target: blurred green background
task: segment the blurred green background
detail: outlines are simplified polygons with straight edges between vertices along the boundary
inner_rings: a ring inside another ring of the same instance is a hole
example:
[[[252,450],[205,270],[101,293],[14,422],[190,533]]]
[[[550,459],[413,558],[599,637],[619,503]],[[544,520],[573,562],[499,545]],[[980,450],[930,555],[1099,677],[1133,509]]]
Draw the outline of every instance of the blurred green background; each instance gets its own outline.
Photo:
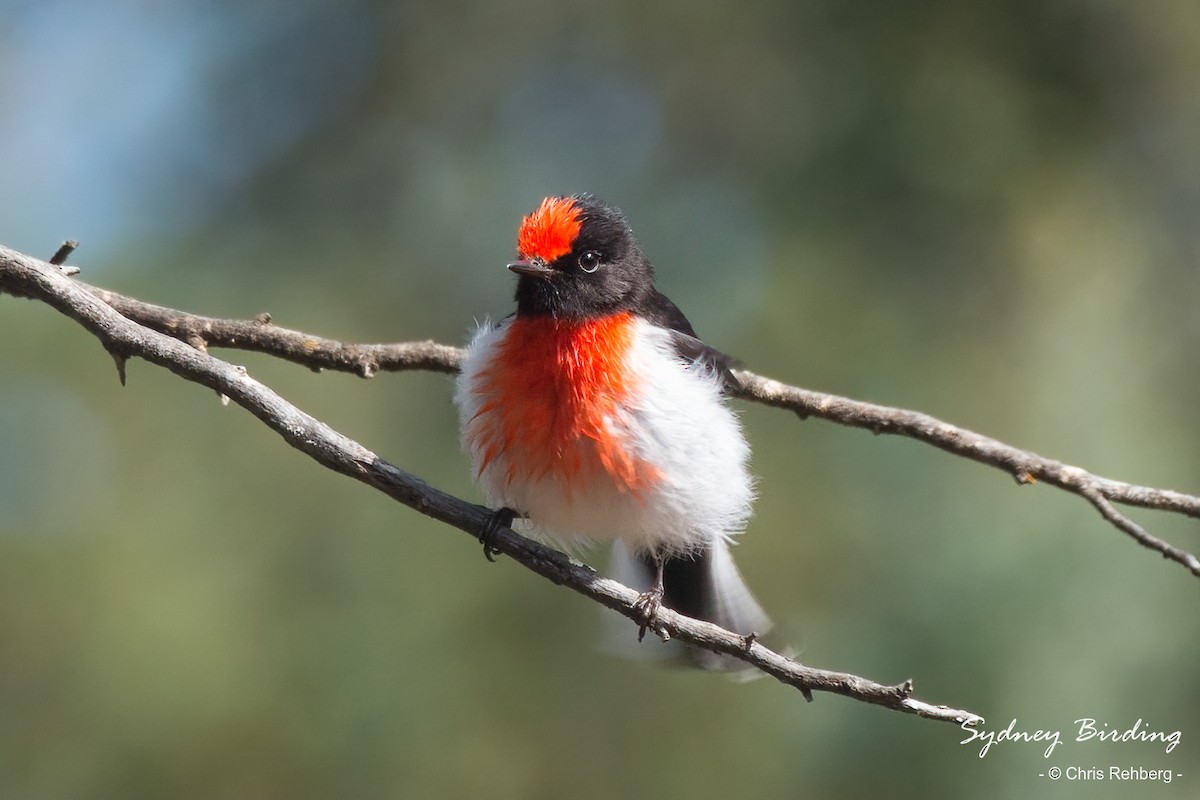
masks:
[[[279,324],[349,341],[465,340],[475,320],[509,311],[516,222],[546,194],[591,191],[626,209],[668,292],[706,338],[760,372],[804,386],[919,409],[1116,479],[1200,491],[1200,7],[1192,0],[1153,3],[755,2],[672,3],[74,2],[8,0],[0,5],[0,243],[47,258],[64,238],[79,238],[83,279],[154,302],[230,318],[270,311]],[[1114,531],[1083,501],[917,445],[742,404],[762,496],[737,556],[751,584],[805,662],[892,682],[914,677],[920,697],[982,712],[991,728],[1071,730],[1076,718],[1183,733],[1181,745],[1065,743],[1047,760],[1038,744],[997,744],[984,760],[956,728],[820,694],[812,705],[769,679],[746,684],[607,658],[594,647],[606,612],[508,562],[485,563],[477,543],[311,463],[242,411],[144,362],[132,362],[125,390],[98,342],[47,306],[0,297],[0,797],[25,798],[1194,797],[1200,794],[1197,580]],[[222,353],[316,416],[439,486],[474,500],[445,375],[322,375],[245,353]],[[1051,782],[1037,776],[1052,766],[1171,768],[1183,774],[1169,785]],[[1135,512],[1153,531],[1196,551],[1196,522]]]

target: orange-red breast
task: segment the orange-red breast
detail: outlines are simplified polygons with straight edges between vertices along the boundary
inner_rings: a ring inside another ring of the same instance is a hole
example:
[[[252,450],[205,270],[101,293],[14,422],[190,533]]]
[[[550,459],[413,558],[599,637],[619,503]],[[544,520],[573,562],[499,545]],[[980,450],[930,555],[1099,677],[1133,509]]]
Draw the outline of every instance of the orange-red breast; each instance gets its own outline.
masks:
[[[515,313],[496,325],[484,324],[471,341],[456,388],[463,444],[488,503],[524,518],[525,533],[567,547],[574,540],[614,540],[615,576],[644,590],[640,603],[650,624],[660,601],[667,607],[741,633],[763,633],[771,624],[743,582],[729,551],[730,540],[744,528],[751,511],[753,483],[747,468],[749,450],[737,418],[722,398],[734,381],[728,357],[700,342],[684,314],[654,286],[654,272],[620,211],[587,195],[548,198],[519,226],[518,260],[507,267],[518,275]],[[702,666],[725,667],[723,659],[696,654]]]

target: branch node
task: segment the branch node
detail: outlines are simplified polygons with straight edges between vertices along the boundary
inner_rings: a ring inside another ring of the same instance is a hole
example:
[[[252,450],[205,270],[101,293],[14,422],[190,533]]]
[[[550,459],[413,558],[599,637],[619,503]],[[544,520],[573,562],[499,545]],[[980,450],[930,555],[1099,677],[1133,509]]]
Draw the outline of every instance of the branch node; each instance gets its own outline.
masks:
[[[272,317],[269,312],[264,311],[255,316],[254,321],[260,325],[265,326],[271,325]]]
[[[361,378],[368,379],[372,378],[377,374],[378,364],[373,362],[364,360],[358,365],[358,374]]]
[[[751,632],[742,636],[742,647],[743,651],[748,653],[757,640],[759,634],[756,632]]]
[[[915,688],[913,680],[910,678],[901,683],[890,688],[902,699],[909,699]]]

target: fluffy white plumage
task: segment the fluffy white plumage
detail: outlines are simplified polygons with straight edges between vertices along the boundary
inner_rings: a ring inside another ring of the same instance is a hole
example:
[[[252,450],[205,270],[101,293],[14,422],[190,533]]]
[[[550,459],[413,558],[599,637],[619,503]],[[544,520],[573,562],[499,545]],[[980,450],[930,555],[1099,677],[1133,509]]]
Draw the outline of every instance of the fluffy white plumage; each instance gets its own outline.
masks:
[[[749,518],[755,490],[747,466],[749,451],[737,417],[721,398],[719,377],[703,365],[682,361],[673,347],[670,332],[635,317],[632,343],[625,357],[631,391],[604,423],[637,460],[653,465],[660,479],[643,492],[632,493],[614,481],[595,479],[584,487],[568,486],[552,466],[539,476],[511,480],[505,453],[501,452],[481,469],[484,459],[480,448],[473,448],[467,431],[491,411],[483,410],[488,398],[482,392],[481,372],[491,364],[511,324],[511,318],[494,327],[484,324],[471,341],[457,384],[455,400],[462,420],[463,439],[479,483],[492,507],[510,507],[527,517],[526,532],[559,545],[574,541],[618,539],[633,552],[681,555],[716,547],[718,553],[725,552],[724,541],[742,530]]]

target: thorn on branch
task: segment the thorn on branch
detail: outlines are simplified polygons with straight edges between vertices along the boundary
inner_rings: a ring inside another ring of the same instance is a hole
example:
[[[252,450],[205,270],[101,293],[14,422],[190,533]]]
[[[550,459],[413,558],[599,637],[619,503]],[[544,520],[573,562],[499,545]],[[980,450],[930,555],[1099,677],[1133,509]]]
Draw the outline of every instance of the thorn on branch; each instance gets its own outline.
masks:
[[[125,387],[127,383],[127,377],[126,366],[128,359],[126,355],[114,349],[108,349],[109,354],[113,358],[118,374],[121,386]]]

